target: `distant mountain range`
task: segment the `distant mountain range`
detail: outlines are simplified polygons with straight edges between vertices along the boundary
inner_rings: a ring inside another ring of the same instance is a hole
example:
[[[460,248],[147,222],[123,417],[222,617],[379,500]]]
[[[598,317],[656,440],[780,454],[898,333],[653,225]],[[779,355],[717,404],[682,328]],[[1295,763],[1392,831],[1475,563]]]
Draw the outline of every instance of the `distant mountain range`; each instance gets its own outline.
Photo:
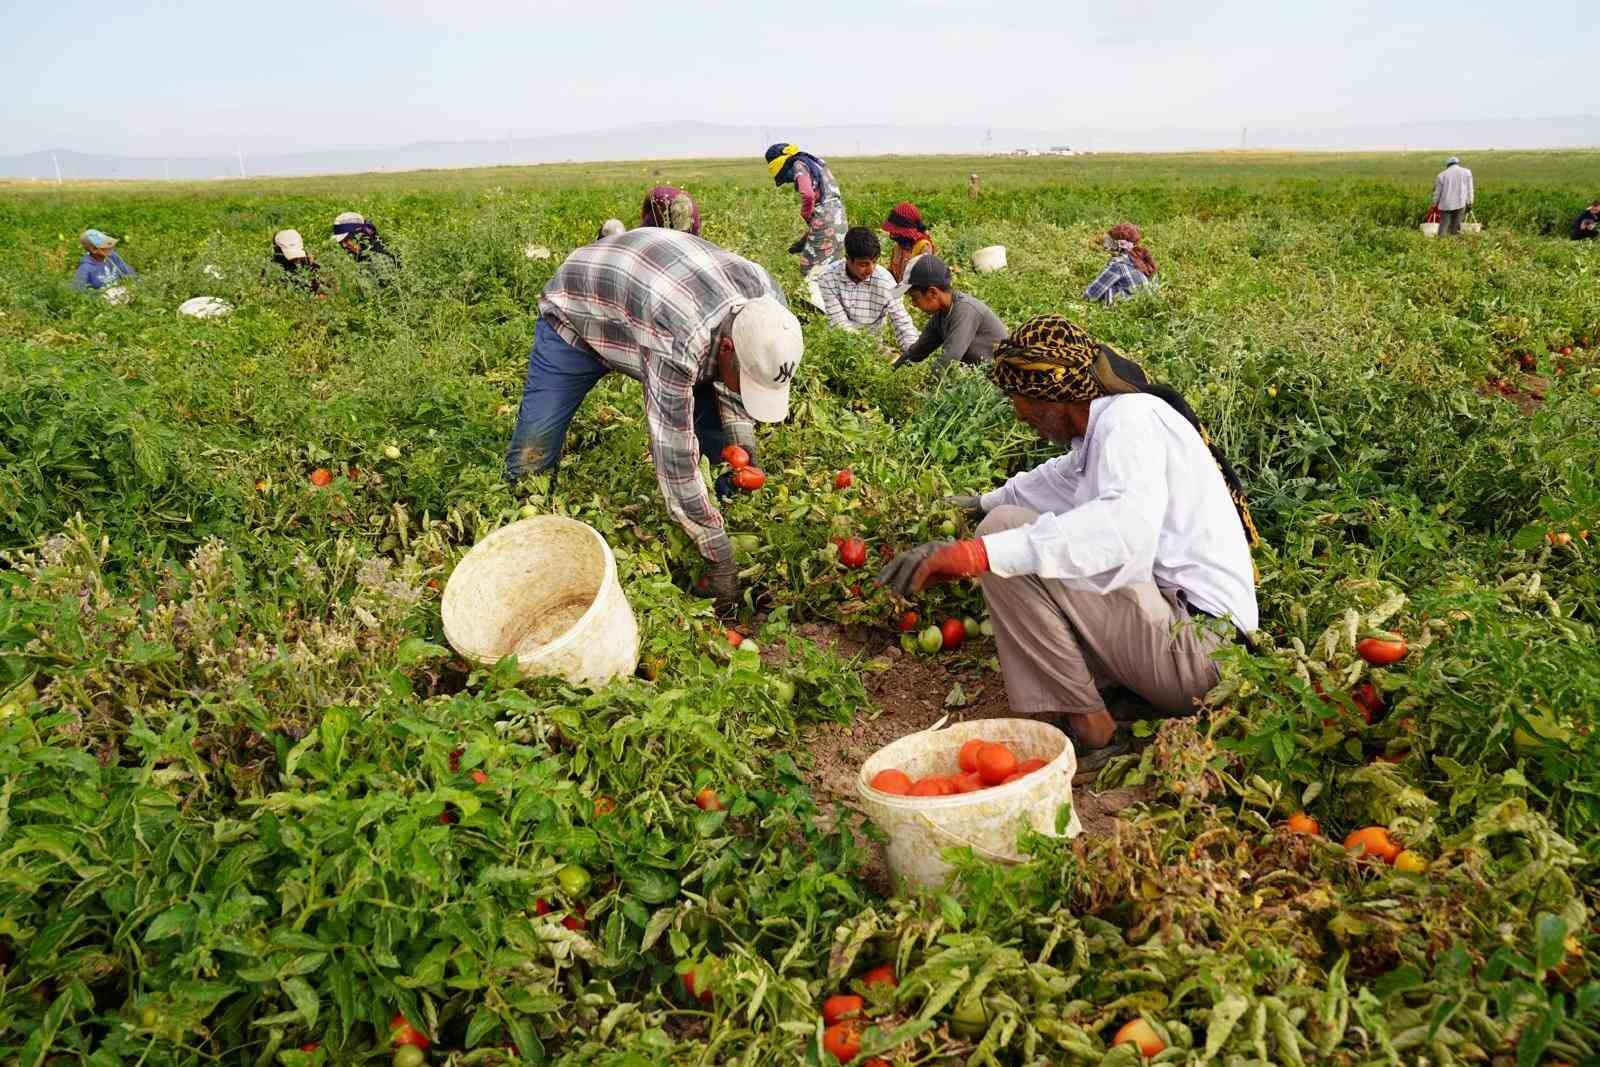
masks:
[[[1566,148],[1600,146],[1600,116],[1582,116],[1367,125],[1320,129],[1268,128],[1119,130],[1078,127],[1047,129],[867,125],[769,128],[690,122],[646,124],[607,130],[490,141],[422,142],[397,147],[362,147],[244,156],[241,166],[248,176],[281,176],[619,160],[758,156],[768,143],[786,137],[815,152],[839,156],[898,154],[978,154],[1059,148],[1100,152],[1160,152],[1240,148],[1326,150],[1444,150]],[[52,180],[62,179],[207,179],[240,176],[241,160],[236,156],[162,158],[103,155],[59,148],[0,158],[0,177]]]

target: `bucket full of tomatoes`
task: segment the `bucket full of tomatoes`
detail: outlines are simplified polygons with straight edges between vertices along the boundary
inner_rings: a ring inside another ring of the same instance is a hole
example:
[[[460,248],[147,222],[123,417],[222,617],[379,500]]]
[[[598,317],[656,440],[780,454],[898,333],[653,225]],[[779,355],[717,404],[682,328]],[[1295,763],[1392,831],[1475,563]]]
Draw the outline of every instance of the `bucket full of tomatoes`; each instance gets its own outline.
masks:
[[[1076,769],[1075,751],[1066,735],[1049,724],[1019,717],[970,721],[932,728],[897,739],[868,758],[859,770],[857,788],[866,812],[888,836],[885,860],[898,886],[940,886],[951,869],[939,853],[948,847],[965,847],[993,862],[1013,864],[1024,861],[1015,841],[1023,826],[1044,835],[1073,837],[1082,831],[1072,800],[1072,782]]]
[[[598,687],[614,677],[631,675],[638,663],[639,634],[635,617],[618,580],[615,559],[605,539],[589,525],[565,516],[544,515],[518,521],[496,531],[473,547],[452,572],[442,597],[442,619],[447,640],[465,658],[488,666],[513,653],[524,675],[556,675],[576,684]]]

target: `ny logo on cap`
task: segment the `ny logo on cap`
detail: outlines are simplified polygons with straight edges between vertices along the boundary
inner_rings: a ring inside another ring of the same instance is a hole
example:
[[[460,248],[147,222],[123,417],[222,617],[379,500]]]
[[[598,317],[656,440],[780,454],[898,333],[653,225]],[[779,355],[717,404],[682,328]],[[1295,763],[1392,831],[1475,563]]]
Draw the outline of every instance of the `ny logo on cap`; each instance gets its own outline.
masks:
[[[789,382],[793,375],[796,365],[794,362],[786,362],[780,364],[774,379],[775,384],[785,384]]]

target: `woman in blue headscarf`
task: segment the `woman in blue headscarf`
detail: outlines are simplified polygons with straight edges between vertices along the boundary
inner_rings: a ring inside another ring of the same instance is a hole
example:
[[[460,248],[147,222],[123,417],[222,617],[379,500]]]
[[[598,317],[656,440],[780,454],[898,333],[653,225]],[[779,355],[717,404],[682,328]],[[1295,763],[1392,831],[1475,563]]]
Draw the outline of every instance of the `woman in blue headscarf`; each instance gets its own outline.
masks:
[[[800,197],[801,214],[808,226],[807,232],[788,249],[800,257],[802,271],[806,273],[844,255],[844,239],[848,226],[846,211],[837,183],[824,160],[801,151],[794,144],[774,144],[767,149],[765,157],[775,185],[794,184]]]

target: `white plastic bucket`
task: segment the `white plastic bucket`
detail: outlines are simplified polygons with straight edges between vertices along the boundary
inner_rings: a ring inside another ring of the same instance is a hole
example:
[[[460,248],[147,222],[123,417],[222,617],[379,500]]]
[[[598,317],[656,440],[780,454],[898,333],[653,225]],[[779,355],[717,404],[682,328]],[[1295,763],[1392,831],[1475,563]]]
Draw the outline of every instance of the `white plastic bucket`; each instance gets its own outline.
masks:
[[[965,846],[990,861],[1012,864],[1024,861],[1015,844],[1022,824],[1041,834],[1056,836],[1056,815],[1062,805],[1072,805],[1072,781],[1077,767],[1074,749],[1064,733],[1050,725],[1030,719],[1003,718],[957,723],[943,728],[935,727],[896,740],[869,757],[859,770],[857,788],[867,814],[890,838],[885,850],[888,867],[899,887],[940,886],[952,870],[939,854],[944,848]],[[1010,784],[952,796],[928,797],[886,794],[871,788],[870,782],[882,769],[899,768],[914,780],[931,774],[950,775],[958,772],[957,755],[963,743],[974,738],[1006,743],[1020,762],[1036,757],[1051,761],[1047,765]],[[1083,829],[1074,806],[1063,836],[1076,837]]]
[[[102,297],[107,304],[120,305],[127,304],[132,298],[132,290],[123,285],[114,285],[101,290]]]
[[[446,639],[465,658],[488,666],[513,653],[524,675],[561,677],[574,684],[598,687],[614,677],[630,675],[637,667],[639,643],[638,625],[618,580],[615,559],[605,540],[589,525],[563,516],[544,515],[515,522],[492,533],[469,551],[451,574],[443,594],[442,615]]]
[[[547,260],[551,258],[551,252],[547,247],[530,244],[524,247],[523,252],[525,258],[533,260]]]
[[[1474,234],[1481,233],[1483,226],[1480,222],[1471,221],[1461,223],[1461,232],[1464,234]]]
[[[1006,268],[1007,264],[1006,248],[1000,244],[980,249],[973,253],[973,264],[975,269],[981,273],[995,272]]]
[[[1437,236],[1440,229],[1440,224],[1436,222],[1427,222],[1420,224],[1420,229],[1423,234],[1427,236]]]
[[[194,318],[205,319],[229,315],[232,309],[231,305],[219,298],[202,296],[189,299],[185,301],[179,306],[178,311],[181,315]]]

